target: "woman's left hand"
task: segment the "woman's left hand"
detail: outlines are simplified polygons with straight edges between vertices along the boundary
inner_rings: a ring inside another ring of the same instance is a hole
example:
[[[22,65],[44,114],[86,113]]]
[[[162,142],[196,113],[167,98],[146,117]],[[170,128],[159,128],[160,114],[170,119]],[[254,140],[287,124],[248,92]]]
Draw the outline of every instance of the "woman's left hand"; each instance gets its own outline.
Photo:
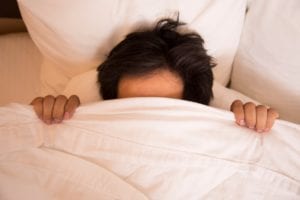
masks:
[[[245,126],[256,131],[260,133],[264,132],[268,132],[272,127],[275,121],[279,116],[278,112],[275,110],[271,108],[267,108],[266,106],[262,105],[255,105],[254,103],[250,102],[243,104],[241,100],[236,100],[232,103],[231,107],[231,111],[234,113],[235,117],[236,123],[241,126]]]

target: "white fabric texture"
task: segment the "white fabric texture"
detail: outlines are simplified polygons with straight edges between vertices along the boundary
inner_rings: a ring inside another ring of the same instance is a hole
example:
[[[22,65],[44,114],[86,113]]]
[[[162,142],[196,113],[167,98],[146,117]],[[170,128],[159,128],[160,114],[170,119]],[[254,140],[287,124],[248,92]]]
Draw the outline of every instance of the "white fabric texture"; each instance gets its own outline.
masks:
[[[216,81],[214,81],[213,86],[213,94],[214,96],[209,105],[214,107],[216,108],[220,108],[226,110],[230,110],[231,105],[236,99],[240,100],[244,103],[251,102],[255,103],[257,105],[261,104],[261,103],[239,92],[232,89],[226,87],[222,85]]]
[[[22,16],[31,35],[34,41],[44,55],[46,59],[42,67],[41,76],[43,83],[43,92],[57,94],[61,93],[69,80],[76,75],[87,71],[98,66],[106,54],[130,32],[141,26],[149,25],[153,25],[158,19],[168,17],[175,17],[177,11],[180,11],[180,19],[188,24],[189,28],[196,31],[202,35],[205,41],[206,47],[211,55],[215,57],[218,65],[214,70],[216,79],[223,85],[227,84],[230,78],[231,68],[232,63],[238,44],[241,32],[246,6],[246,0],[242,0],[238,1],[234,0],[212,1],[206,0],[197,1],[191,0],[165,0],[161,1],[153,0],[141,0],[124,1],[112,0],[108,1],[104,0],[80,0],[76,1],[70,0],[46,0],[42,1],[24,0],[18,0]]]
[[[282,119],[288,120],[293,122],[300,123],[300,58],[299,54],[300,50],[300,0],[274,1],[267,1],[253,0],[249,7],[238,51],[234,62],[231,86],[233,89],[243,93],[248,96],[257,100],[274,108],[279,112]]]
[[[68,96],[75,94],[80,98],[81,103],[85,103],[84,104],[93,102],[102,101],[103,100],[99,92],[100,90],[99,84],[97,78],[98,73],[96,69],[94,69],[89,71],[73,77],[68,83],[62,93],[63,95]]]
[[[25,103],[29,103],[35,97],[40,95],[40,66],[42,62],[42,58],[41,54],[32,41],[27,33],[16,33],[14,34],[0,35],[0,93],[1,91],[0,100],[0,106],[7,104],[11,102]]]
[[[132,98],[103,102],[78,108],[74,118],[57,125],[48,126],[42,123],[35,115],[30,106],[15,105],[0,108],[0,173],[1,197],[8,199],[19,199],[18,194],[26,195],[28,199],[34,199],[38,196],[44,199],[99,199],[102,195],[108,199],[163,199],[272,199],[300,199],[300,129],[299,125],[279,120],[275,124],[271,132],[265,135],[258,134],[249,129],[237,126],[233,121],[232,113],[185,101],[172,99],[158,98]]]

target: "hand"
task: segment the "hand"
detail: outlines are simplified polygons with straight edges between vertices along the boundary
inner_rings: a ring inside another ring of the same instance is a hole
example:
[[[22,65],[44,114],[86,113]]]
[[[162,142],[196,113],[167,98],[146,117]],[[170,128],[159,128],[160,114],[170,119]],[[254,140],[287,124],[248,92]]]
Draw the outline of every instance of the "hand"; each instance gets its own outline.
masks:
[[[63,120],[70,119],[73,115],[76,109],[80,104],[79,96],[73,95],[68,98],[62,95],[57,96],[56,98],[51,95],[49,95],[45,97],[37,97],[29,104],[33,106],[34,110],[39,118],[47,124],[59,123],[63,121]]]
[[[236,100],[232,103],[231,107],[231,111],[234,113],[235,117],[236,123],[241,126],[245,126],[258,132],[268,132],[272,127],[275,121],[279,116],[278,112],[275,110],[271,108],[267,108],[266,106],[260,105],[256,106],[254,103],[250,102],[243,104],[240,100]]]

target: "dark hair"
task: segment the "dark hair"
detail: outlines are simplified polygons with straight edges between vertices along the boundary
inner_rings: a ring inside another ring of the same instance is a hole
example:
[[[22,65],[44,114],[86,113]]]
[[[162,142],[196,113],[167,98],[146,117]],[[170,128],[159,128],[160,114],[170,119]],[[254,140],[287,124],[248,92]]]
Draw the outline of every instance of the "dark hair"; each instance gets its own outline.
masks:
[[[203,45],[204,41],[199,34],[193,32],[185,33],[179,33],[177,29],[184,24],[178,20],[168,19],[163,19],[158,22],[154,28],[134,32],[127,35],[125,39],[112,49],[107,58],[98,68],[98,80],[100,84],[100,92],[104,100],[117,98],[118,92],[118,85],[121,78],[126,75],[144,75],[152,72],[157,69],[164,68],[176,73],[182,78],[184,84],[183,99],[200,103],[207,105],[213,96],[212,90],[213,78],[212,67],[215,66]]]

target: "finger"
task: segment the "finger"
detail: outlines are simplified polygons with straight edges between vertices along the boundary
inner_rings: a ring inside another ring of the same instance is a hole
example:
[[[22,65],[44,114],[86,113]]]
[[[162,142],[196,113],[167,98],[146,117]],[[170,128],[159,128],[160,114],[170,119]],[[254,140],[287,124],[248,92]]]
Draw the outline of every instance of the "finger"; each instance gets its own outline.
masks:
[[[259,132],[263,132],[266,126],[267,117],[267,113],[268,113],[267,107],[263,106],[264,105],[260,105],[256,107],[256,131]]]
[[[244,118],[244,113],[243,104],[240,100],[236,100],[232,103],[231,107],[231,111],[234,113],[235,119],[237,123],[237,124],[241,125],[245,125]]]
[[[55,98],[51,95],[49,95],[45,97],[43,103],[43,121],[48,124],[51,124],[53,119],[52,115],[53,107],[55,102]]]
[[[76,108],[80,105],[80,101],[78,96],[74,95],[72,95],[68,100],[66,105],[65,108],[65,112],[64,119],[70,119],[73,115],[75,112]]]
[[[256,121],[256,107],[254,103],[250,102],[249,102],[245,104],[244,107],[245,122],[247,127],[253,129],[255,127]]]
[[[52,113],[52,115],[54,123],[60,123],[63,119],[65,111],[65,106],[67,102],[68,101],[66,97],[62,95],[58,95],[60,96],[56,97]]]
[[[267,115],[267,119],[266,124],[265,131],[268,131],[272,128],[274,123],[277,118],[279,118],[279,115],[277,111],[271,108],[269,109],[268,110]]]
[[[43,99],[42,97],[38,97],[36,98],[29,104],[32,105],[34,110],[38,117],[38,118],[42,119],[43,115]]]

